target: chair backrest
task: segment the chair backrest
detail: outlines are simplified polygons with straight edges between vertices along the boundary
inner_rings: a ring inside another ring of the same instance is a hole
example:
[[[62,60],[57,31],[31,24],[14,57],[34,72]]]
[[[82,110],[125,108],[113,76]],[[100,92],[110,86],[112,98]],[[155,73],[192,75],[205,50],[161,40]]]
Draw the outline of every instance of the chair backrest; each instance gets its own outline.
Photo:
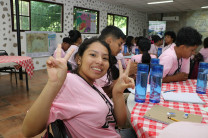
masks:
[[[0,50],[0,56],[8,56],[8,53],[4,50]]]
[[[199,63],[204,61],[203,56],[199,53],[196,55],[195,56],[190,62],[190,70],[188,78],[191,79],[197,79],[198,73],[198,71]]]

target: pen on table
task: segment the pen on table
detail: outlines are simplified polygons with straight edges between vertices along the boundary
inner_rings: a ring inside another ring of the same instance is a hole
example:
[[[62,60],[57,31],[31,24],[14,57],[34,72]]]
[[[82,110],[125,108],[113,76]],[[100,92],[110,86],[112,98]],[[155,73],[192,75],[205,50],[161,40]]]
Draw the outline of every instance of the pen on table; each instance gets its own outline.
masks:
[[[173,90],[164,91],[163,93],[171,92],[176,91],[175,89]]]
[[[170,119],[176,122],[178,122],[180,121],[171,117],[168,117],[168,119]]]

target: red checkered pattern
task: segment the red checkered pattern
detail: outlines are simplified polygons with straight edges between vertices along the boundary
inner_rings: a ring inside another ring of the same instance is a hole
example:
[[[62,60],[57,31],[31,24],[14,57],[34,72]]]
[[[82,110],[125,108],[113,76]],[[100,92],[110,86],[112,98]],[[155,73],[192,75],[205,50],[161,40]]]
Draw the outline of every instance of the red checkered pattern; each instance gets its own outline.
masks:
[[[33,62],[31,57],[21,56],[0,56],[0,63],[7,63],[14,62],[18,64],[19,65],[15,66],[16,69],[20,69],[18,68],[23,67],[29,76],[31,77],[33,76],[33,72],[34,68]]]
[[[136,132],[139,138],[156,137],[157,137],[162,129],[168,125],[166,125],[158,122],[143,118],[143,116],[146,112],[148,110],[155,104],[149,102],[149,93],[147,93],[147,97],[145,103],[136,103],[136,104],[133,109],[131,115],[131,121],[132,125]],[[198,94],[202,100],[207,103],[205,105],[199,104],[195,104],[183,103],[164,101],[162,97],[161,100],[158,104],[167,107],[178,110],[183,111],[187,113],[195,114],[199,115],[203,117],[202,123],[204,123],[208,124],[208,113],[200,109],[203,108],[208,107],[208,88],[206,94]],[[196,80],[186,80],[188,81],[169,83],[163,83],[162,87],[162,91],[170,90],[175,89],[178,91],[191,93],[195,93],[196,91]]]

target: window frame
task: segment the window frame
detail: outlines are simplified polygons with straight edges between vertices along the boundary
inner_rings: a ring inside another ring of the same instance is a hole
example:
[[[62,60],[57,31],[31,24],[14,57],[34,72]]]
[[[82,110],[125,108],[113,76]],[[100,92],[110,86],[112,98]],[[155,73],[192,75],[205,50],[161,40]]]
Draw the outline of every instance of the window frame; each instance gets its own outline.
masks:
[[[24,30],[20,29],[20,32],[31,31],[32,31],[31,28],[31,1],[33,1],[47,3],[60,5],[62,8],[61,15],[62,13],[61,18],[62,18],[61,20],[61,24],[62,28],[61,26],[61,31],[56,31],[56,33],[63,33],[64,28],[63,24],[64,26],[64,14],[63,16],[64,12],[64,4],[60,3],[47,1],[41,0],[22,0],[20,1],[25,1],[29,2],[29,9],[28,7],[29,11],[29,16],[25,16],[28,17],[29,17],[29,30]],[[14,29],[14,15],[15,15],[17,14],[12,12],[14,12],[14,6],[16,5],[13,5],[13,0],[10,0],[11,10],[11,14],[12,28],[12,32],[16,32],[17,30],[18,29]],[[22,15],[19,15],[20,18]],[[37,30],[32,30],[35,31],[39,31]]]
[[[116,14],[111,13],[107,13],[107,26],[108,24],[108,15],[114,16],[113,17],[113,25],[114,27],[115,16],[117,16],[126,17],[127,19],[127,23],[126,32],[126,36],[128,36],[128,29],[129,21],[129,17],[127,16]]]
[[[100,17],[99,19],[100,11],[92,9],[86,8],[75,6],[73,8],[73,30],[75,28],[74,24],[75,20],[74,16],[75,17],[74,13],[75,15],[75,8],[85,10],[94,11],[92,12],[97,12],[97,27],[96,25],[97,29],[97,32],[95,33],[87,33],[79,32],[82,34],[99,34],[99,21]]]

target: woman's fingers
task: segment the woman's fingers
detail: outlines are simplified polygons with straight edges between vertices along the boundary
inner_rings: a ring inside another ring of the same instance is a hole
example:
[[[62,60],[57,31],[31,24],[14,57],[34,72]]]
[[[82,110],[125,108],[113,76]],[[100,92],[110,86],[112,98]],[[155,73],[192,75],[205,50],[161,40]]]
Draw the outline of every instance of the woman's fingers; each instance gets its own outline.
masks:
[[[68,52],[67,53],[64,58],[68,61],[75,49],[73,48]]]
[[[61,44],[58,44],[57,50],[56,53],[56,58],[61,58],[61,51],[62,47],[61,49]]]
[[[122,76],[123,72],[123,68],[120,60],[118,60],[119,70],[119,76]]]
[[[131,60],[129,60],[128,63],[127,67],[124,73],[128,76],[131,64]]]

